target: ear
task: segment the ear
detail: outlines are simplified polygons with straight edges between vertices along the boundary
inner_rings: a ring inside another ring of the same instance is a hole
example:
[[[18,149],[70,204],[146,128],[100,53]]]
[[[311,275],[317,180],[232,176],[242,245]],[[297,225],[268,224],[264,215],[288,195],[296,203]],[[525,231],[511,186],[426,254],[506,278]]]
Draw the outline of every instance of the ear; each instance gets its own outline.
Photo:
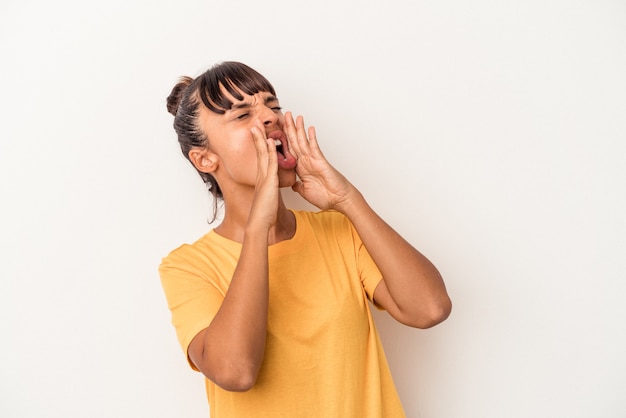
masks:
[[[205,173],[213,173],[217,167],[217,155],[206,149],[200,148],[194,148],[189,151],[189,159],[198,171]]]

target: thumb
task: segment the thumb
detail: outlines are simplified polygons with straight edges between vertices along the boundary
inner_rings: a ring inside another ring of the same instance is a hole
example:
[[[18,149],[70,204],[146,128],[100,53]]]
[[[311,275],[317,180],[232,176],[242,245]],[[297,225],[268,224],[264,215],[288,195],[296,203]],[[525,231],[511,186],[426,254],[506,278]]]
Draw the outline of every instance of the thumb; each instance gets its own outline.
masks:
[[[300,181],[296,181],[291,187],[293,191],[301,195],[303,194],[303,183]]]

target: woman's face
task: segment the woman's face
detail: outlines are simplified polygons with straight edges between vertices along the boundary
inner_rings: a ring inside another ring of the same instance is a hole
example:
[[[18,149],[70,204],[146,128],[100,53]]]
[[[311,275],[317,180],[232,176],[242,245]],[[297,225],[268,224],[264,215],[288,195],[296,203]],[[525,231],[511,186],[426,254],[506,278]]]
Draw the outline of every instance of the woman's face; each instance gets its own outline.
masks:
[[[294,184],[296,180],[295,172],[296,158],[290,153],[286,135],[283,130],[284,124],[284,118],[277,98],[269,92],[260,92],[253,95],[243,95],[243,100],[238,100],[227,93],[226,94],[233,103],[232,107],[223,114],[217,114],[201,106],[200,117],[200,124],[208,138],[209,150],[217,164],[213,174],[225,193],[230,187],[245,186],[252,186],[256,185],[257,165],[257,155],[251,131],[252,126],[258,126],[258,121],[264,126],[266,137],[276,139],[278,156],[279,176],[279,183],[281,187],[288,187]]]

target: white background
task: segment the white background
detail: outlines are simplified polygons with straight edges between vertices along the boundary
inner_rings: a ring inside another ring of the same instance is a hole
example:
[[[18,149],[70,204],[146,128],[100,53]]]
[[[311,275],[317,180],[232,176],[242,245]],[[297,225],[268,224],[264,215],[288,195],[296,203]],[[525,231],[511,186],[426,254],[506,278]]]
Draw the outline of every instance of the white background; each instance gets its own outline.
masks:
[[[201,376],[188,370],[174,334],[156,270],[161,257],[183,242],[192,242],[209,229],[210,202],[199,178],[180,153],[164,100],[180,75],[196,76],[218,60],[240,60],[256,68],[275,84],[283,105],[315,124],[326,157],[361,189],[376,210],[440,268],[455,304],[449,320],[426,332],[400,326],[382,314],[375,314],[395,379],[409,418],[626,417],[626,4],[621,1],[363,1],[351,0],[285,1],[53,1],[3,0],[0,6],[0,339],[0,417],[206,417],[208,412]],[[296,197],[285,196],[294,206],[303,206]]]

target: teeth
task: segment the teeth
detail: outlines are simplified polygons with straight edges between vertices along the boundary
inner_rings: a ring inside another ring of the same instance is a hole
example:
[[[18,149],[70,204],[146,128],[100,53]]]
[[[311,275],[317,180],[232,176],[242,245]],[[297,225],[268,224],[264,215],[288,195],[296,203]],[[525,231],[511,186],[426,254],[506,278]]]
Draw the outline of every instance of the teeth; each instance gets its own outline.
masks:
[[[275,139],[274,144],[275,142],[275,146],[279,146],[281,145],[281,141],[277,139]]]

